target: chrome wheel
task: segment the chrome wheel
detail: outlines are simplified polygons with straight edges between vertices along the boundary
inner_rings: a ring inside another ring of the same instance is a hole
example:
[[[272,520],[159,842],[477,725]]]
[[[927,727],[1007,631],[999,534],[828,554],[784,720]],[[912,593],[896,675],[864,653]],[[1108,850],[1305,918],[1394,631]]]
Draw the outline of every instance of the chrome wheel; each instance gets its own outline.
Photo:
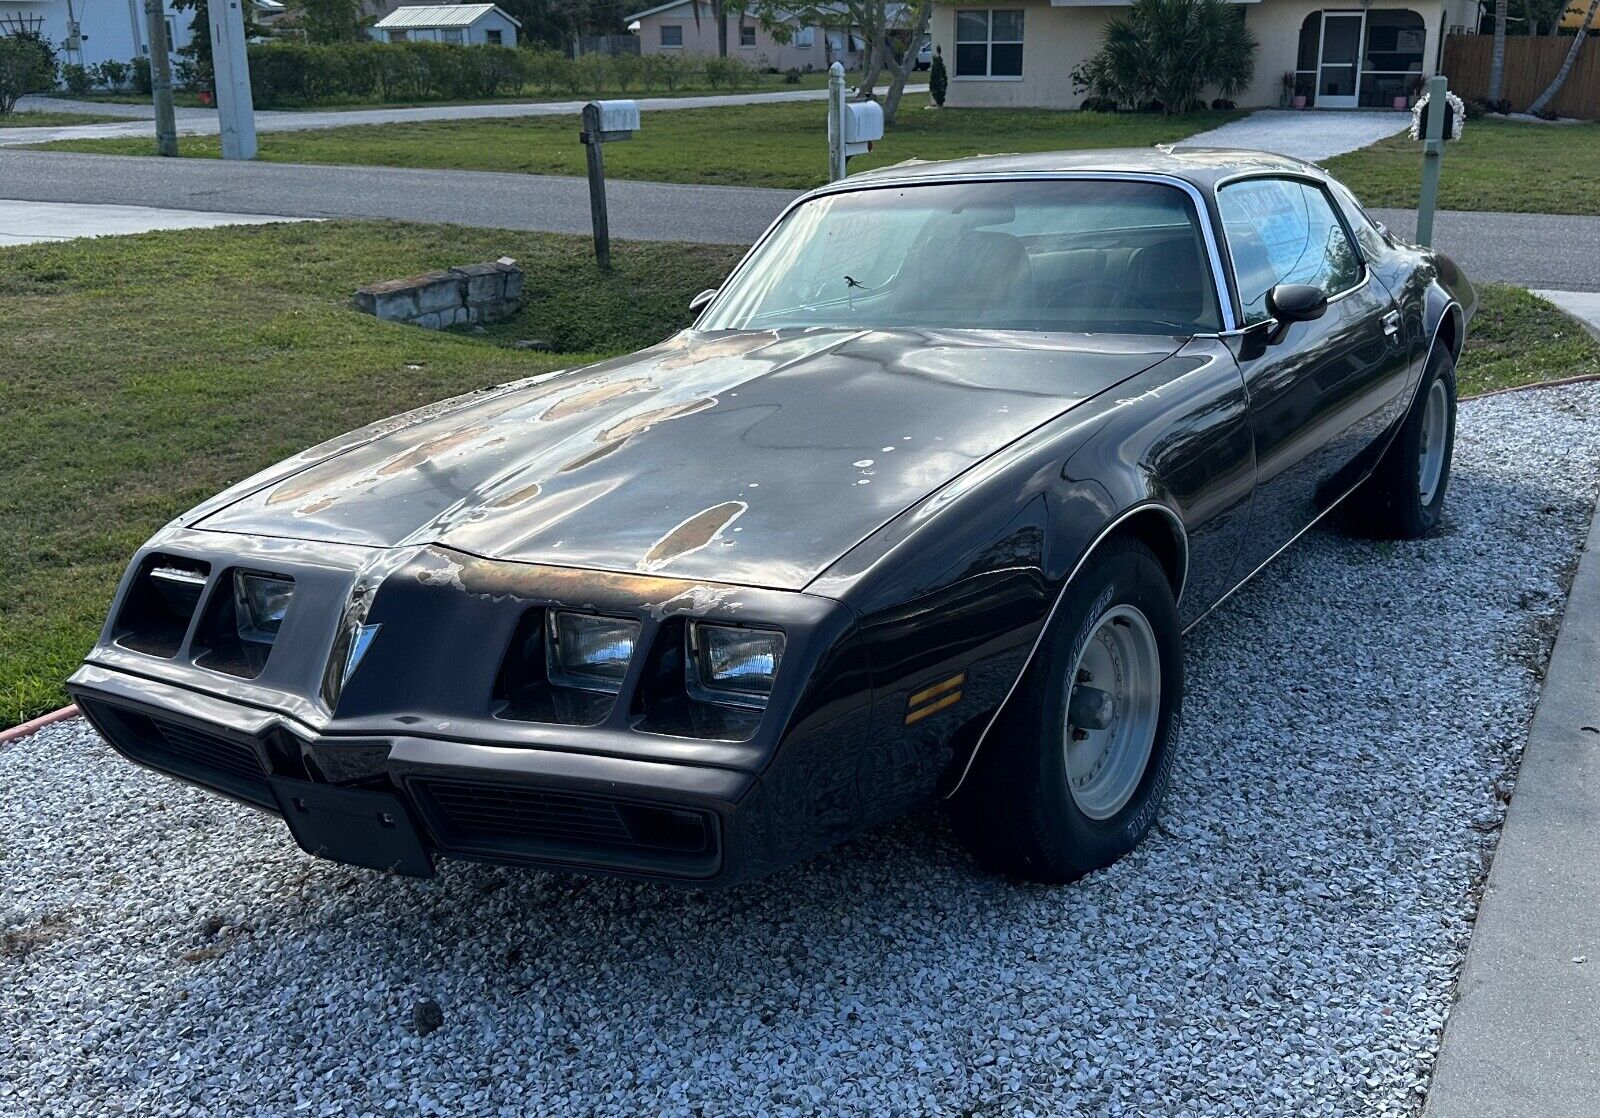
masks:
[[[1443,476],[1448,439],[1449,406],[1448,389],[1443,379],[1436,378],[1430,388],[1424,406],[1420,434],[1418,480],[1420,504],[1425,508],[1433,503]]]
[[[1067,681],[1068,697],[1063,732],[1066,776],[1071,797],[1080,811],[1093,820],[1110,819],[1126,806],[1139,787],[1152,752],[1160,715],[1161,667],[1155,633],[1146,615],[1134,606],[1124,604],[1111,607],[1098,620]]]

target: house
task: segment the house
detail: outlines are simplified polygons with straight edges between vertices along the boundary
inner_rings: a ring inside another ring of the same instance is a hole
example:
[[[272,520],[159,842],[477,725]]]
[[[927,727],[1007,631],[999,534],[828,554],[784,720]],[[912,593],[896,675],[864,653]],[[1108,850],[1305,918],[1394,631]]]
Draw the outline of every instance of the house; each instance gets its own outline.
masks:
[[[370,30],[371,38],[381,42],[425,41],[469,45],[514,46],[520,22],[493,4],[452,4],[398,7],[378,20]]]
[[[59,62],[90,67],[107,61],[126,62],[149,56],[143,0],[32,0],[20,3],[0,0],[0,36],[24,32],[37,33],[58,49]],[[174,11],[170,0],[164,2],[170,49],[174,51],[188,44],[193,11]]]
[[[1477,26],[1477,0],[1373,0],[1330,9],[1313,0],[1235,0],[1259,43],[1254,82],[1234,99],[1244,108],[1279,105],[1282,74],[1290,71],[1311,105],[1320,108],[1388,108],[1416,82],[1433,74],[1440,63],[1444,34]],[[1102,47],[1104,25],[1127,7],[1096,0],[1000,0],[992,6],[966,8],[958,1],[934,6],[932,37],[944,55],[950,76],[947,104],[956,107],[1078,107],[1084,97],[1072,86],[1071,71]]]
[[[842,61],[847,69],[858,64],[865,45],[859,35],[842,27],[791,26],[788,43],[781,43],[754,16],[737,12],[730,3],[726,16],[728,23],[728,54],[754,66],[778,69],[824,70],[834,61]],[[673,0],[626,16],[625,23],[637,35],[641,54],[672,53],[703,57],[719,55],[718,31],[711,4],[701,0]]]

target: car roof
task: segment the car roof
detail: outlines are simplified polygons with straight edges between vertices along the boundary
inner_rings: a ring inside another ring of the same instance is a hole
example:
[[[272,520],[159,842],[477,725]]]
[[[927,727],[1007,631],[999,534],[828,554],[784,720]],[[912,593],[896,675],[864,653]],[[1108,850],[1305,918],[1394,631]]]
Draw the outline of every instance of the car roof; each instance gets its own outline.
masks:
[[[1207,189],[1222,179],[1249,171],[1280,171],[1326,177],[1319,167],[1301,160],[1267,152],[1242,149],[1178,148],[1159,146],[1148,148],[1101,149],[990,155],[935,161],[913,160],[853,175],[834,186],[873,185],[897,181],[975,175],[1027,175],[1062,172],[1159,174],[1180,179]]]

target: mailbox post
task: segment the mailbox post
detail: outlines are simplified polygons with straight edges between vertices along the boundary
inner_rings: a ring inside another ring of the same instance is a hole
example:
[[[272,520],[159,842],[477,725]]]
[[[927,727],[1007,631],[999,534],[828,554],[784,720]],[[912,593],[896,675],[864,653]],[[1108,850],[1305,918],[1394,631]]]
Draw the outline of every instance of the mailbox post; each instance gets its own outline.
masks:
[[[869,153],[874,142],[881,139],[883,134],[883,116],[881,106],[874,101],[846,103],[844,73],[841,63],[834,62],[829,70],[829,107],[828,126],[830,182],[846,177],[848,157]]]
[[[599,268],[610,270],[608,221],[602,150],[603,143],[629,140],[641,124],[637,103],[630,100],[590,101],[582,111],[583,128],[579,138],[586,147],[588,179],[595,253]]]

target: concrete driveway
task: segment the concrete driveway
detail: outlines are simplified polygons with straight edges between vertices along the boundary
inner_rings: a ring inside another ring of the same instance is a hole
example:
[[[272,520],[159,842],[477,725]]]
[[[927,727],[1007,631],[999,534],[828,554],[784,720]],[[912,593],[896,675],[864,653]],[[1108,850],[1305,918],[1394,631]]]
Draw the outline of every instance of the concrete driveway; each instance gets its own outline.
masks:
[[[1262,110],[1218,128],[1192,136],[1175,146],[1182,148],[1242,148],[1273,152],[1315,162],[1367,146],[1407,128],[1410,122],[1409,114],[1393,111],[1298,111]]]

